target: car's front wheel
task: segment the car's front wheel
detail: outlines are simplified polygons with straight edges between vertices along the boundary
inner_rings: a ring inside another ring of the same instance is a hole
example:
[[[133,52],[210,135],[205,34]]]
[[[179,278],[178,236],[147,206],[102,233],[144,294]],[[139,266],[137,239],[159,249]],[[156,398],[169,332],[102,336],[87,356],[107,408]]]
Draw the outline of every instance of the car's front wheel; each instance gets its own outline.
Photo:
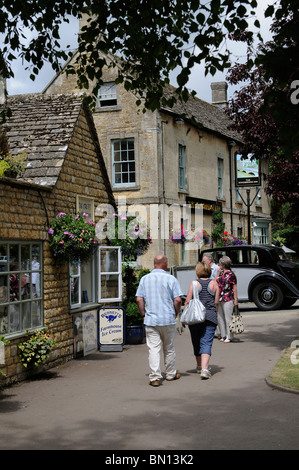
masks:
[[[253,290],[252,297],[253,301],[259,309],[264,310],[272,310],[279,309],[282,304],[284,297],[281,288],[277,284],[269,282],[264,282],[255,286]]]

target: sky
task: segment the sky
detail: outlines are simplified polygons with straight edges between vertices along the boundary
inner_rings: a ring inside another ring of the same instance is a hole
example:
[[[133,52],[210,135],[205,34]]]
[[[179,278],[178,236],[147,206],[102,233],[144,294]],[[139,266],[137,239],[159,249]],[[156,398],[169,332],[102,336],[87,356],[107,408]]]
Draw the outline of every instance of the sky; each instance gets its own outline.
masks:
[[[7,81],[8,95],[34,93],[38,93],[42,91],[55,75],[54,71],[49,64],[45,64],[34,81],[29,78],[30,72],[25,70],[25,67],[20,58],[13,63],[14,78]],[[211,88],[211,82],[225,81],[225,73],[218,72],[213,76],[209,75],[205,76],[203,66],[197,64],[194,68],[187,86],[191,90],[195,90],[198,98],[208,102],[212,101]],[[67,44],[71,46],[71,50],[75,50],[77,46],[77,41],[79,25],[79,21],[73,18],[69,18],[69,24],[65,23],[61,29],[61,42],[62,48],[66,48]],[[264,18],[264,12],[268,4],[272,4],[275,0],[258,0],[257,16],[261,24],[261,32],[262,36],[265,41],[269,40],[271,37],[269,29],[272,21]],[[229,47],[232,53],[232,60],[239,61],[245,60],[246,50],[241,44],[231,43]],[[238,87],[229,86],[228,91],[228,99],[232,98],[234,92]],[[173,86],[176,86],[174,74],[171,78]],[[254,22],[255,18],[253,18],[252,23]]]

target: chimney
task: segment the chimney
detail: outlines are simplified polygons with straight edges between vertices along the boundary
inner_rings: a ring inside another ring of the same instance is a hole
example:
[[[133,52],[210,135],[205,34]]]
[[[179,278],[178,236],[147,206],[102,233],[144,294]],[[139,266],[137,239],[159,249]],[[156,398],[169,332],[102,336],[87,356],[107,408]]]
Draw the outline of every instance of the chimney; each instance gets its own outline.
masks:
[[[212,104],[214,104],[223,109],[227,108],[228,104],[227,97],[227,90],[228,86],[226,82],[213,82],[212,84],[211,82],[212,96]]]

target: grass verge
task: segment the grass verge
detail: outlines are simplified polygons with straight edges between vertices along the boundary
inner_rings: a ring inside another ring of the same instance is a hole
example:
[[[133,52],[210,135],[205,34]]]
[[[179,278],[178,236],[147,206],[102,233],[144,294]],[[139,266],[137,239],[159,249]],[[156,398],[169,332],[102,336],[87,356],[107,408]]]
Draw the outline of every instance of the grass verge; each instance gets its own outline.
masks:
[[[296,337],[289,346],[284,352],[269,376],[269,378],[274,384],[291,389],[299,391],[299,337]]]

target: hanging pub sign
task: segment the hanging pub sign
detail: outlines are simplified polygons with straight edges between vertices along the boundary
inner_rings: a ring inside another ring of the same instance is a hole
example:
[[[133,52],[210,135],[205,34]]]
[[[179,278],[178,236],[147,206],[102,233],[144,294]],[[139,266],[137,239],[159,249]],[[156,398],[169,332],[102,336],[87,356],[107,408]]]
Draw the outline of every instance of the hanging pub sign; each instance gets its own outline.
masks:
[[[122,351],[123,347],[125,343],[125,310],[121,307],[102,307],[98,309],[98,342],[100,351]]]
[[[242,158],[242,154],[238,154],[236,151],[235,156],[235,182],[237,187],[254,186],[260,186],[260,160],[255,158],[253,154],[249,154],[246,158]]]

